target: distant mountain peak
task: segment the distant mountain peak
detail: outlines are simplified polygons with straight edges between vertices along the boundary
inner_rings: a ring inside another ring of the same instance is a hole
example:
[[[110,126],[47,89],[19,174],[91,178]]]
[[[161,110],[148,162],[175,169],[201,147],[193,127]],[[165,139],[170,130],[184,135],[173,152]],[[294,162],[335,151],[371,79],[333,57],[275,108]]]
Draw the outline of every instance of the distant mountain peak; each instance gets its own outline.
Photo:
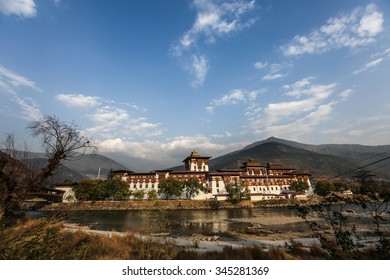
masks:
[[[272,136],[268,138],[263,141],[269,141],[267,142],[274,141],[279,140],[279,139],[273,136]]]
[[[335,176],[343,172],[355,169],[366,164],[390,155],[390,145],[374,146],[367,146],[352,144],[325,144],[317,145],[300,143],[271,136],[267,139],[255,142],[239,150],[211,159],[210,164],[210,168],[214,169],[233,168],[237,168],[244,159],[252,158],[261,162],[271,162],[291,166],[300,170],[304,170],[310,173],[316,178],[323,178]],[[390,165],[380,166],[373,165],[377,178],[390,179]],[[347,174],[351,176],[354,174]]]

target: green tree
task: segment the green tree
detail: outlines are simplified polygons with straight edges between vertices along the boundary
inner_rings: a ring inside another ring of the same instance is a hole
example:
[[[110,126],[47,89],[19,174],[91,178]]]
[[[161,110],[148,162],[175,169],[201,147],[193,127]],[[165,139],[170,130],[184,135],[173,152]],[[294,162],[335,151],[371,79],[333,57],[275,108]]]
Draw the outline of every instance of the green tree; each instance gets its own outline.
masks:
[[[153,189],[153,190],[148,191],[147,195],[147,199],[150,200],[156,200],[157,198],[157,191]]]
[[[329,195],[333,190],[334,192],[334,186],[331,182],[325,181],[318,181],[315,186],[314,193],[321,196],[325,196]]]
[[[172,177],[168,177],[168,178],[161,180],[159,184],[158,194],[160,195],[164,195],[166,200],[173,199],[181,196],[181,195],[183,188],[183,184],[178,180]]]
[[[182,182],[182,183],[186,197],[187,199],[191,199],[193,196],[198,195],[200,191],[204,191],[205,189],[205,187],[201,184],[197,178],[191,178],[186,181]]]
[[[333,183],[334,189],[334,191],[343,192],[341,191],[349,190],[350,188],[348,184],[348,183],[341,181],[337,181],[339,182],[335,182]]]
[[[247,186],[245,186],[242,182],[238,181],[236,181],[228,184],[226,187],[227,193],[228,191],[227,200],[233,203],[237,203],[243,200],[250,200],[250,192]]]
[[[130,193],[129,186],[126,182],[120,179],[116,178],[117,179],[109,179],[104,182],[105,192],[106,192],[105,196],[107,196],[104,198],[109,198],[115,200],[124,200],[129,198],[130,197]]]
[[[137,190],[132,193],[134,194],[132,194],[134,199],[137,200],[143,200],[145,195],[145,191],[141,189],[139,190]]]
[[[108,197],[107,196],[107,191],[105,186],[105,182],[102,180],[88,179],[84,179],[80,181],[79,181],[77,185],[73,188],[73,190],[77,199],[83,201],[90,201],[103,200]]]
[[[308,190],[309,188],[309,186],[307,182],[305,181],[296,181],[292,182],[290,186],[290,190],[292,190],[298,192],[304,192]]]
[[[358,170],[353,177],[355,180],[359,185],[359,193],[361,194],[365,194],[369,195],[374,193],[376,190],[378,185],[377,184],[373,178],[375,176],[372,172],[365,170]]]

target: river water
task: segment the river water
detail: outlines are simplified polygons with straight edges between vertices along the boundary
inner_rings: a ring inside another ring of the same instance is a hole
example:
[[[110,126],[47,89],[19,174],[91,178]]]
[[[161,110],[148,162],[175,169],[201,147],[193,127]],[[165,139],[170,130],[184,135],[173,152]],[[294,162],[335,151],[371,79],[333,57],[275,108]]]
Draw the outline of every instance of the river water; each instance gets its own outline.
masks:
[[[240,232],[253,225],[250,221],[256,221],[255,224],[261,224],[264,229],[270,229],[276,231],[294,230],[303,231],[309,230],[307,227],[297,215],[296,211],[292,210],[287,207],[271,207],[269,208],[259,208],[204,210],[184,210],[180,209],[174,210],[116,210],[82,211],[67,211],[66,214],[65,222],[72,223],[82,226],[87,226],[92,229],[99,230],[125,232],[129,231],[136,232],[160,232],[165,231],[170,233],[175,236],[186,236],[194,234],[202,234],[206,235],[237,231]],[[344,208],[344,210],[349,209],[355,213],[348,219],[354,219],[356,223],[372,224],[372,216],[369,215],[361,216],[368,211],[353,205]],[[26,213],[27,217],[34,218],[39,218],[46,215],[50,215],[54,212],[31,211]],[[389,214],[387,210],[384,217],[385,219],[384,224],[389,228]],[[271,227],[264,226],[263,224],[270,224],[270,218],[272,225],[272,221],[278,221],[278,224]],[[169,222],[168,226],[163,227],[163,229],[159,228],[165,222]]]
[[[253,224],[244,221],[251,218],[258,218],[258,219],[274,217],[289,219],[297,216],[295,212],[285,207],[274,207],[272,208],[231,209],[205,210],[167,210],[162,212],[157,210],[151,211],[133,211],[120,210],[100,211],[70,211],[66,212],[66,222],[90,227],[91,229],[122,232],[131,231],[144,231],[151,227],[156,227],[165,221],[169,221],[168,228],[172,235],[180,235],[184,236],[198,233],[201,234],[208,234],[243,230],[245,228]],[[52,214],[52,212],[34,211],[26,212],[28,218],[38,218],[43,216]]]

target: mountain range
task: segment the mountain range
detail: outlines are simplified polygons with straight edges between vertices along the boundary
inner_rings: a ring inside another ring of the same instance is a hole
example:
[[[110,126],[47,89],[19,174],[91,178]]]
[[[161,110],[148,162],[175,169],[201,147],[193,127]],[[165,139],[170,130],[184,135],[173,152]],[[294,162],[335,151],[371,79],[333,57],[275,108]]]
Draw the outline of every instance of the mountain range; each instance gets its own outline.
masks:
[[[76,182],[82,179],[89,178],[97,178],[106,179],[111,169],[112,170],[128,170],[127,167],[105,156],[97,154],[85,154],[81,159],[72,161],[66,161],[55,170],[51,179],[51,183]],[[34,168],[37,169],[41,168],[46,165],[47,161],[43,154],[35,154],[35,158],[28,160],[32,160]]]
[[[377,178],[390,180],[390,145],[374,146],[369,146],[353,144],[334,144],[312,145],[272,137],[262,141],[255,142],[241,149],[215,158],[211,158],[209,162],[210,170],[233,168],[239,168],[241,164],[249,159],[255,160],[263,164],[269,163],[278,164],[298,170],[307,172],[311,174],[314,180],[336,177],[348,178],[352,177],[357,169],[364,167],[376,174]],[[90,154],[77,161],[70,161],[66,162],[56,171],[52,180],[56,183],[67,181],[75,182],[83,178],[106,178],[110,170],[133,170],[117,162],[108,157],[97,154]],[[42,156],[33,159],[43,166],[46,160]],[[166,169],[180,170],[184,169],[184,165],[181,165]]]
[[[284,166],[307,172],[311,174],[312,178],[316,180],[335,177],[348,178],[352,177],[357,169],[364,167],[376,174],[377,178],[390,180],[390,145],[374,146],[369,146],[353,144],[332,144],[312,145],[271,137],[265,140],[253,143],[239,150],[214,158],[210,159],[209,166],[211,170],[230,168],[239,168],[243,162],[252,159],[264,164],[269,163],[280,164]],[[177,166],[172,169],[182,169],[182,166]],[[379,161],[375,164],[371,164],[377,161]]]

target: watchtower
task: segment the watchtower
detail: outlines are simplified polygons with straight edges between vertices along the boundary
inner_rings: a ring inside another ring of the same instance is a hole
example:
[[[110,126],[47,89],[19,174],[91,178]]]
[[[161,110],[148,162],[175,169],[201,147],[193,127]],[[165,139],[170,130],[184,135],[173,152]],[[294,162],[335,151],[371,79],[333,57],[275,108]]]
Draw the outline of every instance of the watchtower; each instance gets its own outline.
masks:
[[[207,172],[208,170],[209,172],[208,160],[212,157],[208,157],[202,156],[196,151],[192,151],[190,156],[189,156],[184,160],[182,161],[185,163],[185,167],[187,171]]]

